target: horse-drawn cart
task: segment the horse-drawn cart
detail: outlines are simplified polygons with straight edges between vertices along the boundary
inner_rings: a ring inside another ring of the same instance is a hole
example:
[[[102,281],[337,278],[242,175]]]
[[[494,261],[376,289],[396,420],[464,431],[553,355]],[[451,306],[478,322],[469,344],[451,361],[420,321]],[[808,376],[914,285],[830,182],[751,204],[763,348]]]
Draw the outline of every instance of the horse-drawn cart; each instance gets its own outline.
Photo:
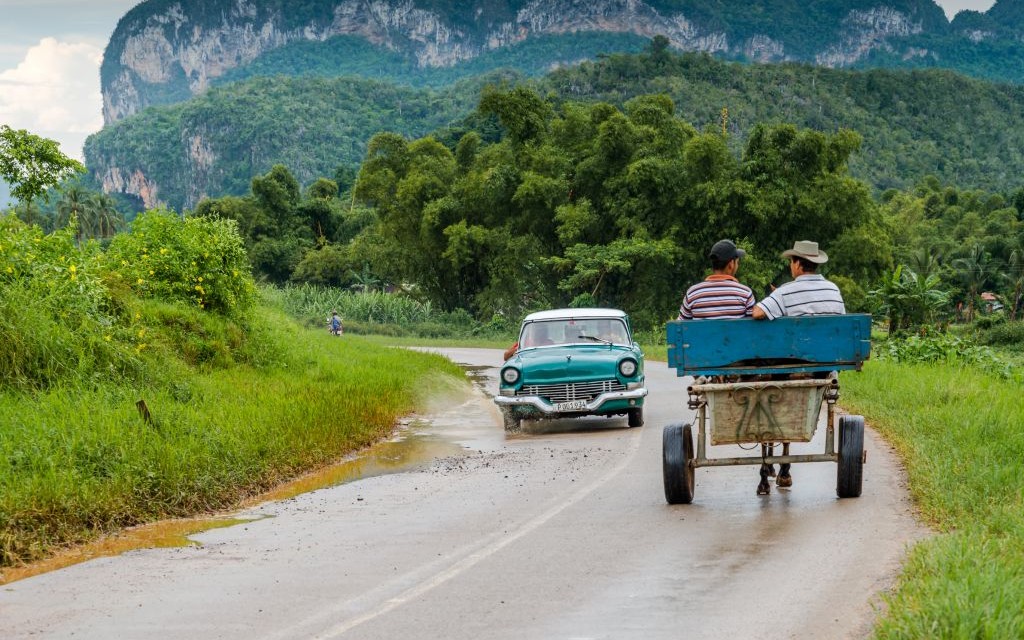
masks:
[[[838,370],[860,370],[870,351],[870,316],[861,314],[829,316],[782,317],[774,321],[736,320],[675,321],[667,324],[669,366],[676,368],[678,376],[694,376],[694,383],[688,387],[689,407],[696,410],[697,443],[694,448],[693,425],[678,423],[663,428],[663,471],[666,500],[671,504],[690,503],[694,498],[695,471],[698,467],[761,465],[762,482],[757,493],[765,493],[766,477],[778,463],[786,470],[791,463],[828,461],[838,463],[837,495],[842,498],[861,495],[864,448],[864,422],[861,416],[846,415],[835,421],[835,404],[839,396]],[[827,413],[824,453],[789,455],[789,444],[811,442],[818,425],[823,404]],[[708,439],[711,445],[749,445],[760,452],[757,456],[708,458]],[[782,455],[774,455],[774,445],[782,445]],[[838,450],[835,435],[838,428]]]

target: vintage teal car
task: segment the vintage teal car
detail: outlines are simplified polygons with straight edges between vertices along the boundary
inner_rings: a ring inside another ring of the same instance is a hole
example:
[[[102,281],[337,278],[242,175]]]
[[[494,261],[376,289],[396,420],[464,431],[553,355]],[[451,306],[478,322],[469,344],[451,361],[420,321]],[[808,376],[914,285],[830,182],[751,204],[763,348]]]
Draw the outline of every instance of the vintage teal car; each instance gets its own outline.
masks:
[[[505,362],[500,371],[499,392],[494,401],[502,412],[505,431],[519,431],[522,419],[576,417],[590,415],[626,415],[630,428],[643,425],[643,404],[647,391],[644,382],[644,357],[639,345],[633,341],[628,315],[617,309],[592,308],[550,310],[530,314],[523,320],[515,353]]]

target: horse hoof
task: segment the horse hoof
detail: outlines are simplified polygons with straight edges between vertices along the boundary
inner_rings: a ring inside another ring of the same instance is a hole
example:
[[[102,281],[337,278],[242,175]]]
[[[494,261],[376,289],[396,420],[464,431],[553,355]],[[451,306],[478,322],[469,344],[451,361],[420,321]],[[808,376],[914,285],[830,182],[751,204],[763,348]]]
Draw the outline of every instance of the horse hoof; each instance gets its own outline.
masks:
[[[776,473],[774,465],[767,465],[767,475],[770,477],[776,477]]]
[[[791,475],[781,475],[777,477],[776,483],[780,487],[791,487],[793,482]]]
[[[769,495],[771,491],[770,486],[767,482],[763,482],[757,486],[757,495],[761,496],[762,495]]]

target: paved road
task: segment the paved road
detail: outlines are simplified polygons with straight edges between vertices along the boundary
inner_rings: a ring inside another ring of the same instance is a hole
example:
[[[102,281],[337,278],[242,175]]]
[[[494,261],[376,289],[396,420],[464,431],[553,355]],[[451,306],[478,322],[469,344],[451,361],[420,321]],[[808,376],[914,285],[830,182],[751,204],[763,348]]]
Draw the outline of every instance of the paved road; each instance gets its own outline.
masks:
[[[794,465],[794,487],[758,498],[756,467],[698,469],[695,504],[671,507],[664,502],[660,456],[662,424],[688,417],[683,382],[661,363],[649,364],[646,427],[628,430],[623,418],[540,423],[520,436],[505,438],[492,403],[481,392],[437,412],[422,438],[436,452],[438,441],[455,440],[463,446],[460,453],[248,510],[241,517],[262,519],[194,536],[201,546],[137,551],[80,565],[0,587],[0,638],[335,638],[358,639],[437,638],[465,639],[858,638],[869,632],[880,592],[890,587],[909,543],[926,534],[914,521],[901,474],[888,447],[870,432],[863,497],[837,501],[834,463]],[[481,387],[493,392],[499,351],[452,349],[444,351],[457,362],[473,365]]]

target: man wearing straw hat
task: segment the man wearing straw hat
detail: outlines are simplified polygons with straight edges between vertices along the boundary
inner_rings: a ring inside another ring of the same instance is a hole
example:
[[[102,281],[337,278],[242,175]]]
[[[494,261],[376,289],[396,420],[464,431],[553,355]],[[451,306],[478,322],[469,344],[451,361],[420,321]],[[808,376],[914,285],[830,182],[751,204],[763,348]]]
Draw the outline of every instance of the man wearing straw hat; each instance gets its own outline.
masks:
[[[785,316],[836,315],[845,313],[845,306],[838,287],[817,273],[818,266],[828,261],[828,255],[819,249],[817,243],[805,240],[795,242],[793,249],[782,252],[782,257],[789,257],[790,272],[794,280],[773,290],[771,294],[753,307],[752,318],[759,320],[772,320]],[[789,463],[781,464],[776,483],[781,487],[793,486]],[[762,465],[761,482],[757,489],[758,495],[767,495],[770,491],[766,476],[774,475],[774,470],[769,465]],[[789,442],[783,444],[783,455],[789,455]],[[773,446],[762,444],[763,451],[771,451]]]
[[[840,292],[837,286],[817,273],[818,266],[828,261],[828,255],[819,249],[816,242],[804,240],[795,242],[794,247],[782,253],[782,257],[788,257],[790,261],[790,271],[795,280],[777,288],[767,297],[753,307],[752,318],[771,320],[785,316],[820,315],[845,314],[845,306]]]

